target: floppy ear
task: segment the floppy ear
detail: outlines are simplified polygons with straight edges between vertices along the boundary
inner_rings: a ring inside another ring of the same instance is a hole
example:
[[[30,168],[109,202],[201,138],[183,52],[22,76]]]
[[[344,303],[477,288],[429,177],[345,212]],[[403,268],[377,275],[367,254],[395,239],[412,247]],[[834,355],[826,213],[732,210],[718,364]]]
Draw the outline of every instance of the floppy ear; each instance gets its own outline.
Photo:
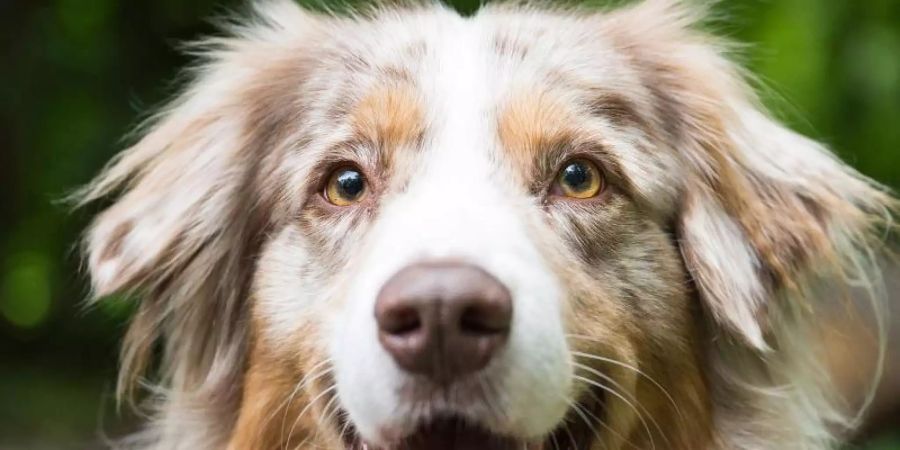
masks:
[[[113,204],[96,218],[85,237],[85,251],[96,297],[119,292],[138,292],[142,299],[123,346],[123,359],[120,386],[132,383],[146,365],[154,340],[161,335],[178,338],[168,339],[166,377],[188,385],[204,382],[207,373],[227,373],[242,368],[235,357],[244,328],[242,298],[247,280],[247,262],[267,220],[260,179],[271,178],[277,135],[285,123],[298,123],[301,88],[311,65],[310,39],[322,29],[320,18],[305,12],[289,0],[258,2],[253,21],[227,25],[230,36],[207,39],[189,49],[203,60],[192,70],[192,80],[183,94],[160,112],[142,132],[143,138],[121,154],[77,196],[80,204],[117,194]],[[236,367],[218,372],[209,368],[219,361]],[[232,351],[231,358],[219,354]]]
[[[884,189],[837,159],[821,145],[787,129],[765,114],[741,70],[725,57],[727,46],[692,28],[703,13],[675,1],[650,0],[617,15],[610,21],[621,46],[640,64],[659,124],[673,151],[681,155],[685,177],[678,227],[681,250],[687,267],[709,312],[720,324],[754,348],[766,349],[767,313],[775,297],[799,301],[806,295],[804,283],[818,276],[846,282],[855,277],[868,278],[860,267],[861,259],[872,263],[872,246],[877,246],[898,204]],[[785,290],[803,294],[798,296],[780,296]]]
[[[137,144],[120,154],[103,173],[79,194],[81,204],[115,193],[121,193],[116,202],[95,220],[87,237],[89,267],[96,293],[101,296],[128,289],[145,288],[176,273],[200,252],[217,251],[211,241],[224,239],[228,231],[250,206],[234,201],[247,194],[242,188],[250,181],[248,172],[266,151],[258,137],[287,113],[271,106],[275,104],[293,105],[306,71],[306,52],[301,51],[318,22],[289,1],[268,1],[259,6],[255,23],[228,26],[236,36],[206,39],[188,48],[203,60],[192,70],[193,80],[182,95],[156,115]]]

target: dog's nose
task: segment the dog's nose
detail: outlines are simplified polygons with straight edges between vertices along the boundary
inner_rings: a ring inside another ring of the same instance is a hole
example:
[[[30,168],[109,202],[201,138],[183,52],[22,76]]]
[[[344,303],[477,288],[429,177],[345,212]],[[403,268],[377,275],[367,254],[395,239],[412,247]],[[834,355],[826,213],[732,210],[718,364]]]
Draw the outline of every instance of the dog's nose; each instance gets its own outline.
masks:
[[[512,316],[512,303],[508,289],[495,278],[480,268],[466,264],[450,262],[432,262],[411,265],[398,272],[384,285],[377,298],[375,312],[381,344],[401,367],[409,372],[426,375],[436,381],[446,383],[461,376],[484,368],[506,341],[510,331]]]

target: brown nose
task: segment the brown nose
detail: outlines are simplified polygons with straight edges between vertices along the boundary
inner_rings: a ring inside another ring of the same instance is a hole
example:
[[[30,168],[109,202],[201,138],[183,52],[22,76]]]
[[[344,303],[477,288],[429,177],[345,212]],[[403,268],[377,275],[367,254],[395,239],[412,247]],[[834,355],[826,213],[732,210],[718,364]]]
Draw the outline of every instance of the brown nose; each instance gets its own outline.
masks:
[[[411,265],[398,272],[384,285],[376,301],[375,314],[379,329],[379,339],[382,345],[402,368],[410,372],[425,375],[440,383],[447,383],[461,376],[484,368],[506,341],[510,330],[512,315],[512,304],[509,292],[497,279],[475,266],[450,262],[431,262]]]

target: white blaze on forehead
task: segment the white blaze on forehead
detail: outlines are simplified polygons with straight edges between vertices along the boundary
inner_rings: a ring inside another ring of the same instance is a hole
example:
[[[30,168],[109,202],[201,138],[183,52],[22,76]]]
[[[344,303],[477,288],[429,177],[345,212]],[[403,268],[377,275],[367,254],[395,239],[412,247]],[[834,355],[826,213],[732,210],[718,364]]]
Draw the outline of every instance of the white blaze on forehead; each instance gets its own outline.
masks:
[[[361,434],[368,439],[381,440],[386,432],[396,432],[412,425],[412,403],[400,397],[398,389],[408,380],[378,343],[373,310],[377,295],[385,281],[405,266],[427,259],[450,258],[477,264],[498,278],[512,293],[514,304],[513,328],[508,345],[487,370],[501,396],[495,400],[508,416],[507,422],[488,424],[506,432],[534,436],[549,432],[564,416],[571,372],[562,326],[560,286],[528,233],[527,219],[539,211],[531,199],[505,191],[499,167],[491,162],[497,140],[493,112],[496,100],[489,89],[492,56],[491,36],[474,21],[461,19],[443,21],[429,44],[428,59],[421,63],[418,82],[427,110],[429,130],[420,166],[415,168],[405,191],[383,199],[374,225],[366,239],[366,245],[341,313],[334,319],[333,357],[340,401]]]

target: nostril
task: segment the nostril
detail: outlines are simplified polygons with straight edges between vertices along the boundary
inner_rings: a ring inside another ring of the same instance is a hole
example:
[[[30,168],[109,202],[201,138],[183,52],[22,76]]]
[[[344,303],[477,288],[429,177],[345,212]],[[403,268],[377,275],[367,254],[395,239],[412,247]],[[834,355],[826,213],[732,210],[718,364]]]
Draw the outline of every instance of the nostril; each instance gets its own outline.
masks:
[[[422,327],[422,321],[419,313],[414,307],[406,307],[402,308],[397,308],[389,312],[386,316],[380,323],[380,327],[383,332],[395,335],[404,335],[416,332]]]
[[[461,316],[459,325],[462,333],[472,335],[484,335],[505,334],[509,331],[510,325],[510,321],[509,314],[496,305],[484,304],[479,302],[466,307]]]

